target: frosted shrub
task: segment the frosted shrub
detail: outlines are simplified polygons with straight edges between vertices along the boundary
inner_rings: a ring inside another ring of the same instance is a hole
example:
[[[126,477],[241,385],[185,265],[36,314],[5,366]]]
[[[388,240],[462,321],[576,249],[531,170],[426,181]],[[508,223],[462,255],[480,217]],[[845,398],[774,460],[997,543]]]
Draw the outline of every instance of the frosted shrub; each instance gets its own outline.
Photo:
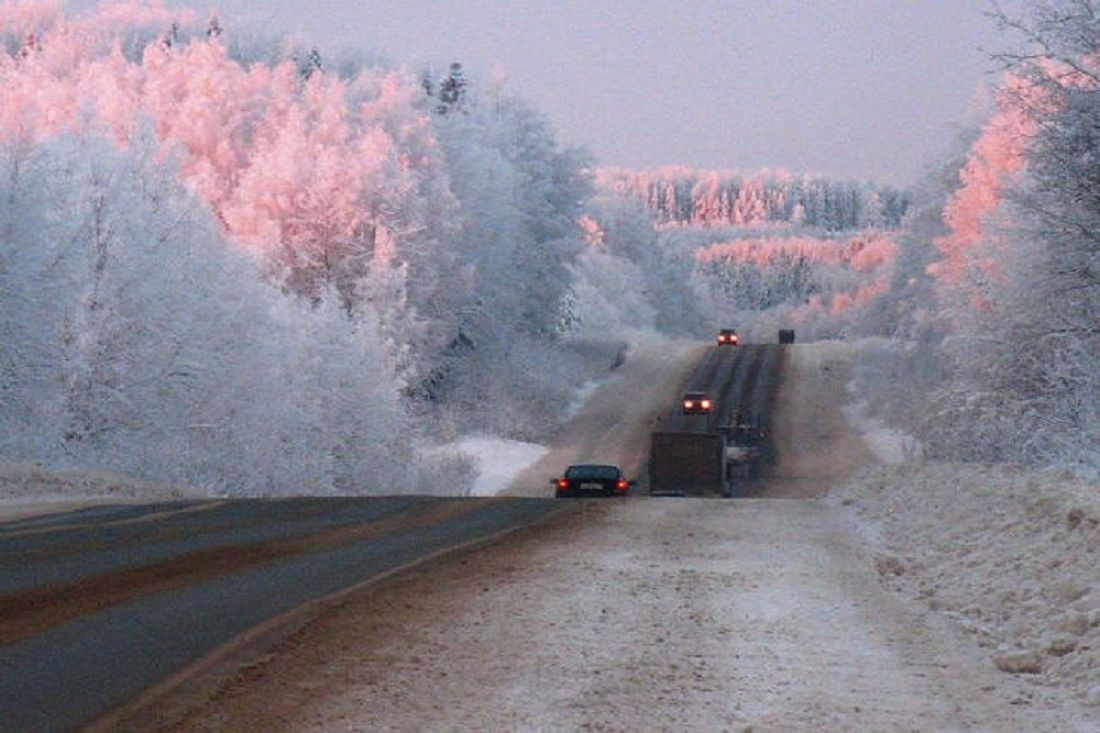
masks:
[[[644,278],[638,267],[627,260],[593,249],[582,254],[573,267],[573,283],[567,318],[570,324],[569,332],[581,338],[604,337],[615,338],[617,333],[620,339],[629,331],[651,330],[655,327],[656,313],[648,301]]]
[[[929,402],[930,393],[944,383],[944,367],[937,343],[924,341],[878,338],[861,338],[857,343],[852,389],[853,397],[861,397],[866,400],[866,408],[871,416],[878,417],[910,434],[920,434],[924,437],[937,431],[938,420],[932,417],[932,407]]]
[[[465,453],[443,452],[427,452],[421,454],[418,460],[417,472],[418,478],[415,488],[417,494],[452,496],[469,496],[479,474],[478,459]]]

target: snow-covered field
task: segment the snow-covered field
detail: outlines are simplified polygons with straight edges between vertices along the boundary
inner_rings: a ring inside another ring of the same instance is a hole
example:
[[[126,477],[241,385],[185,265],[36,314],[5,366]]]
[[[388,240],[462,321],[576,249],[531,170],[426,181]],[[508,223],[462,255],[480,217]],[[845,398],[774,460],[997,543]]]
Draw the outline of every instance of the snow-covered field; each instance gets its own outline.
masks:
[[[854,510],[852,518],[875,556],[874,562],[884,581],[901,593],[920,599],[932,609],[957,621],[988,653],[989,663],[1005,672],[1024,675],[1037,686],[1063,688],[1088,705],[1100,705],[1100,495],[1097,484],[1060,473],[1027,470],[1017,466],[898,461],[900,449],[913,444],[902,435],[865,420],[855,420],[885,464],[868,466],[829,495],[827,502]]]

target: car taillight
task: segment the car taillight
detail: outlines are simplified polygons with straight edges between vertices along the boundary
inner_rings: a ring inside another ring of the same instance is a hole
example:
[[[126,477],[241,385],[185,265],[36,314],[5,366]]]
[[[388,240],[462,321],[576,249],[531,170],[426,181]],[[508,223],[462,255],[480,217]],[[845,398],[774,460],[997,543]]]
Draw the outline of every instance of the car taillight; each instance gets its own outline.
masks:
[[[617,483],[617,487],[619,491],[627,491],[629,484],[625,479],[620,479]]]
[[[693,407],[693,401],[687,400],[685,400],[683,404],[684,408],[689,409]]]
[[[569,485],[569,481],[565,478],[557,480],[557,485],[559,489],[568,489]]]
[[[710,409],[711,405],[711,401],[709,400],[703,400],[701,403],[701,407],[704,409]]]

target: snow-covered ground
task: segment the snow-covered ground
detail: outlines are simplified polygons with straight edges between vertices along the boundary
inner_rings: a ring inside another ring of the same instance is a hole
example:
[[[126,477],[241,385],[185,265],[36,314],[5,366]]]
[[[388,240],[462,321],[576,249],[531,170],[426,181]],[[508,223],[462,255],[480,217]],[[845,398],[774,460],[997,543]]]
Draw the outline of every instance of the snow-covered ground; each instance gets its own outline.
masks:
[[[989,662],[1006,673],[1024,674],[1037,687],[1063,688],[1089,706],[1100,705],[1100,492],[1096,483],[1069,474],[1028,470],[1018,466],[902,461],[916,454],[913,439],[860,416],[856,407],[845,411],[883,463],[867,467],[828,495],[828,503],[853,510],[857,529],[876,553],[875,564],[886,583],[958,622],[988,654]]]
[[[495,496],[504,492],[514,483],[516,479],[550,451],[548,447],[535,443],[513,440],[490,435],[472,434],[440,447],[439,451],[465,455],[476,462],[477,476],[470,491],[471,496]],[[564,413],[563,422],[571,420],[579,413],[599,387],[606,380],[586,382],[577,390]]]
[[[144,481],[100,471],[56,471],[25,463],[0,464],[0,521],[13,519],[28,515],[67,510],[88,504],[167,500],[199,497],[204,495],[193,489]]]
[[[577,502],[567,517],[512,541],[413,570],[357,596],[265,658],[172,733],[331,733],[335,731],[494,731],[711,732],[808,733],[812,731],[952,733],[1093,733],[1056,709],[1058,695],[1015,707],[1000,696],[1001,676],[914,602],[902,602],[882,585],[835,509],[813,500],[629,500]]]
[[[477,460],[478,473],[470,492],[471,496],[495,496],[508,488],[516,476],[548,452],[547,448],[537,444],[484,435],[469,435],[445,446],[442,449],[463,454]]]
[[[865,410],[866,402],[862,401],[844,406],[843,412],[853,427],[860,431],[864,441],[874,454],[877,460],[883,463],[893,465],[919,458],[922,450],[919,440],[901,431],[891,428],[881,419],[867,415]]]

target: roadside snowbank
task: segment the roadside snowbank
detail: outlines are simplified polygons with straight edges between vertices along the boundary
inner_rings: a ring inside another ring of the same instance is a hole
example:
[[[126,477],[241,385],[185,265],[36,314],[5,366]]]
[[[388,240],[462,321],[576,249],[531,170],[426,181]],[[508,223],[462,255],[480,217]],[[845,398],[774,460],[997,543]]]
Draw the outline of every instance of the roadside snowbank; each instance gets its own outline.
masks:
[[[1024,675],[1035,684],[1064,689],[1084,703],[1100,707],[1100,492],[1096,483],[1070,474],[1031,470],[1011,464],[995,465],[921,462],[921,442],[867,415],[865,402],[844,407],[846,416],[875,454],[881,465],[868,466],[829,494],[828,503],[855,509],[858,530],[877,552],[873,561],[882,579],[897,590],[917,598],[953,619],[989,653],[989,663],[1006,672]]]
[[[879,461],[889,465],[899,464],[921,457],[922,447],[917,439],[901,431],[890,427],[881,419],[866,415],[866,401],[844,406],[843,411],[850,424],[860,431],[863,439]]]
[[[206,495],[195,489],[151,482],[101,471],[60,471],[47,469],[33,464],[0,464],[0,499],[25,500],[104,498],[148,499],[176,499]]]
[[[195,489],[150,482],[99,471],[61,471],[51,470],[32,464],[12,463],[0,465],[0,521],[46,512],[73,509],[82,505],[136,501],[171,500],[207,496]]]
[[[470,435],[441,447],[440,450],[470,457],[476,460],[478,473],[470,491],[470,496],[494,496],[507,489],[517,475],[548,452],[546,447],[536,444],[483,435]]]
[[[1026,673],[1038,685],[1064,688],[1084,702],[1100,706],[1100,493],[1095,484],[1068,475],[1031,471],[1010,465],[970,465],[938,463],[913,463],[868,467],[829,495],[828,503],[854,508],[862,533],[877,550],[875,565],[885,582],[957,620],[989,653],[990,663],[1007,672]]]

